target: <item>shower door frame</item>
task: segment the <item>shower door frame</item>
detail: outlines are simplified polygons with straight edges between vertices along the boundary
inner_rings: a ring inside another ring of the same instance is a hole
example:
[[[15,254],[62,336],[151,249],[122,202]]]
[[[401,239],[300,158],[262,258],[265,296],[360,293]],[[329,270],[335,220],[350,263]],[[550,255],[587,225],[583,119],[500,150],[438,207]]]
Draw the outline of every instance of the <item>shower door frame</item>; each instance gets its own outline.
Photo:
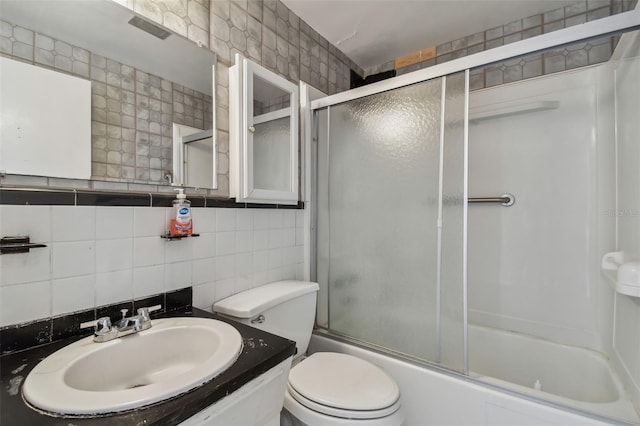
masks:
[[[464,110],[464,190],[465,198],[463,206],[464,221],[463,226],[463,261],[462,270],[463,282],[464,374],[459,374],[443,365],[425,361],[404,355],[400,356],[454,375],[471,379],[468,375],[467,296],[467,233],[466,224],[468,203],[466,199],[468,184],[468,154],[467,150],[468,136],[468,78],[469,70],[514,58],[535,53],[541,53],[558,47],[601,37],[611,36],[640,29],[640,5],[633,10],[542,35],[461,58],[393,78],[312,101],[306,98],[307,102],[303,106],[309,113],[302,120],[307,129],[311,130],[317,112],[342,103],[457,73],[465,71],[467,82]],[[311,183],[307,187],[313,195],[307,198],[317,200],[317,176],[311,172],[317,170],[309,163],[305,171],[305,181]],[[305,274],[314,280],[317,269],[317,246],[311,249],[311,259]],[[312,151],[314,137],[311,131],[303,132],[304,152],[308,153]],[[363,342],[343,336],[338,338],[364,346],[371,346]],[[317,233],[317,223],[313,223],[306,230],[310,233]],[[313,234],[310,239],[313,244],[317,244],[317,239]],[[396,353],[393,349],[384,348],[386,353]],[[326,333],[332,336],[330,326]],[[374,345],[374,351],[383,349]],[[313,220],[317,219],[317,214],[313,214]],[[547,400],[540,400],[548,405]],[[318,209],[314,203],[313,208]]]

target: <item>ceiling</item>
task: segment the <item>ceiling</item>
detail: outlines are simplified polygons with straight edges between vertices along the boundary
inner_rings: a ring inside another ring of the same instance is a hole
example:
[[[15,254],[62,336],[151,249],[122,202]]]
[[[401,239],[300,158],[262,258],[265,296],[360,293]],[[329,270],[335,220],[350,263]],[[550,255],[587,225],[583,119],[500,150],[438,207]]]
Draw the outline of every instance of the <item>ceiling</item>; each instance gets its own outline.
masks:
[[[366,69],[414,52],[508,23],[515,20],[558,8],[575,2],[574,1],[552,0],[282,0],[286,5],[320,34],[342,51],[361,67]]]

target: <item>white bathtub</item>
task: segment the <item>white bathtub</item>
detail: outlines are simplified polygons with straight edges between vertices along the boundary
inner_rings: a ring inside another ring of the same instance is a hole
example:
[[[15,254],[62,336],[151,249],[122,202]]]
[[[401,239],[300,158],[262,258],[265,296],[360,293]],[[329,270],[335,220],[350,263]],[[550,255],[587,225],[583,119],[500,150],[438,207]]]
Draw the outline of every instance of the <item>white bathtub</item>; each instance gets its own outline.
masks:
[[[407,426],[442,425],[540,426],[547,425],[611,425],[611,421],[583,415],[568,408],[560,408],[518,395],[524,394],[565,406],[623,420],[631,424],[640,424],[639,418],[623,391],[619,380],[612,374],[605,359],[592,351],[568,347],[511,333],[470,325],[470,350],[471,366],[480,369],[471,373],[471,378],[419,365],[331,338],[319,333],[313,334],[309,349],[310,353],[321,351],[333,351],[347,353],[369,360],[384,369],[395,378],[401,390],[402,406]],[[535,365],[556,370],[556,374],[531,379]],[[503,365],[513,377],[497,372],[499,378],[487,377]],[[533,390],[534,380],[541,380],[543,391]],[[560,381],[579,381],[577,386],[559,384]],[[474,346],[479,359],[473,361]],[[519,365],[512,360],[519,357],[522,361]],[[564,396],[552,394],[551,390],[561,392]],[[523,384],[512,384],[511,379]],[[569,371],[577,377],[568,377]],[[576,350],[584,353],[577,353],[566,349]],[[497,389],[495,385],[507,390]]]
[[[619,379],[603,354],[587,349],[564,345],[517,333],[469,324],[469,363],[470,375],[487,382],[540,398],[607,416],[637,423],[639,418]],[[536,381],[542,389],[536,390]]]

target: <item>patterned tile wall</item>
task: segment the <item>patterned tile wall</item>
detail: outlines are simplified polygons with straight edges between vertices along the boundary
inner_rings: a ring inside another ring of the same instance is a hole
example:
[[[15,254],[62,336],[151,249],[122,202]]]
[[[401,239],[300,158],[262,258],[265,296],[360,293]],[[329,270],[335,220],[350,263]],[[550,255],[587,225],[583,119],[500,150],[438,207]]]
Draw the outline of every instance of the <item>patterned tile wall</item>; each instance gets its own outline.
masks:
[[[297,84],[300,79],[328,94],[332,94],[350,89],[350,70],[352,69],[362,75],[364,71],[338,49],[332,45],[278,0],[212,0],[211,5],[211,49],[218,54],[216,81],[216,102],[217,138],[224,148],[228,150],[229,132],[229,91],[228,74],[229,66],[233,65],[235,53],[239,53],[257,63]],[[226,159],[226,153],[220,157]]]
[[[213,112],[211,98],[145,72],[23,28],[2,21],[0,53],[9,56],[92,80],[92,162],[93,178],[115,182],[166,184],[165,176],[171,169],[171,122],[209,129]],[[295,83],[303,80],[326,93],[331,94],[350,89],[350,69],[362,74],[363,70],[292,12],[280,0],[113,0],[124,6],[217,53],[216,82],[216,113],[218,152],[218,189],[208,195],[228,195],[229,100],[228,71],[238,52]],[[276,106],[268,106],[264,111],[272,110]]]
[[[552,10],[546,13],[531,16],[436,46],[436,54],[433,58],[396,69],[398,76],[403,74],[518,41],[630,10],[634,8],[637,0],[579,0],[568,6]],[[607,61],[611,57],[617,38],[609,37],[555,50],[512,60],[470,71],[470,85],[472,90],[488,87]],[[394,69],[396,61],[390,61],[384,64],[366,70],[364,74],[369,75]]]
[[[164,177],[172,171],[172,122],[202,129],[212,128],[212,97],[130,66],[5,21],[0,21],[0,54],[29,63],[91,80],[92,108],[92,178],[110,181],[161,184],[169,183]]]
[[[209,47],[209,41],[210,15],[209,6],[210,0],[113,0],[162,25],[176,33],[204,46]]]

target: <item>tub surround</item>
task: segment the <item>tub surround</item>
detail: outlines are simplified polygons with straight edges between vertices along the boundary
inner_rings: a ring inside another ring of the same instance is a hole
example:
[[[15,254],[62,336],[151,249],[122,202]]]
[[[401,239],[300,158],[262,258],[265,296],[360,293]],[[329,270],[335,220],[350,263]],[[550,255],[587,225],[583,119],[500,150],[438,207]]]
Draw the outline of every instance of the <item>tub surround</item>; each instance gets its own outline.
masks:
[[[293,355],[295,351],[295,343],[263,331],[225,319],[197,308],[185,309],[161,314],[157,317],[190,316],[224,321],[234,326],[240,333],[244,342],[244,348],[238,359],[232,366],[217,377],[204,385],[177,397],[150,406],[119,414],[97,418],[74,417],[71,422],[76,425],[120,425],[143,424],[149,425],[176,424],[185,420],[208,407]],[[59,425],[68,425],[71,417],[57,418],[43,414],[29,407],[24,401],[21,394],[21,383],[38,362],[57,350],[77,340],[78,336],[0,357],[0,385],[5,391],[0,394],[0,424],[19,424],[24,426]]]

